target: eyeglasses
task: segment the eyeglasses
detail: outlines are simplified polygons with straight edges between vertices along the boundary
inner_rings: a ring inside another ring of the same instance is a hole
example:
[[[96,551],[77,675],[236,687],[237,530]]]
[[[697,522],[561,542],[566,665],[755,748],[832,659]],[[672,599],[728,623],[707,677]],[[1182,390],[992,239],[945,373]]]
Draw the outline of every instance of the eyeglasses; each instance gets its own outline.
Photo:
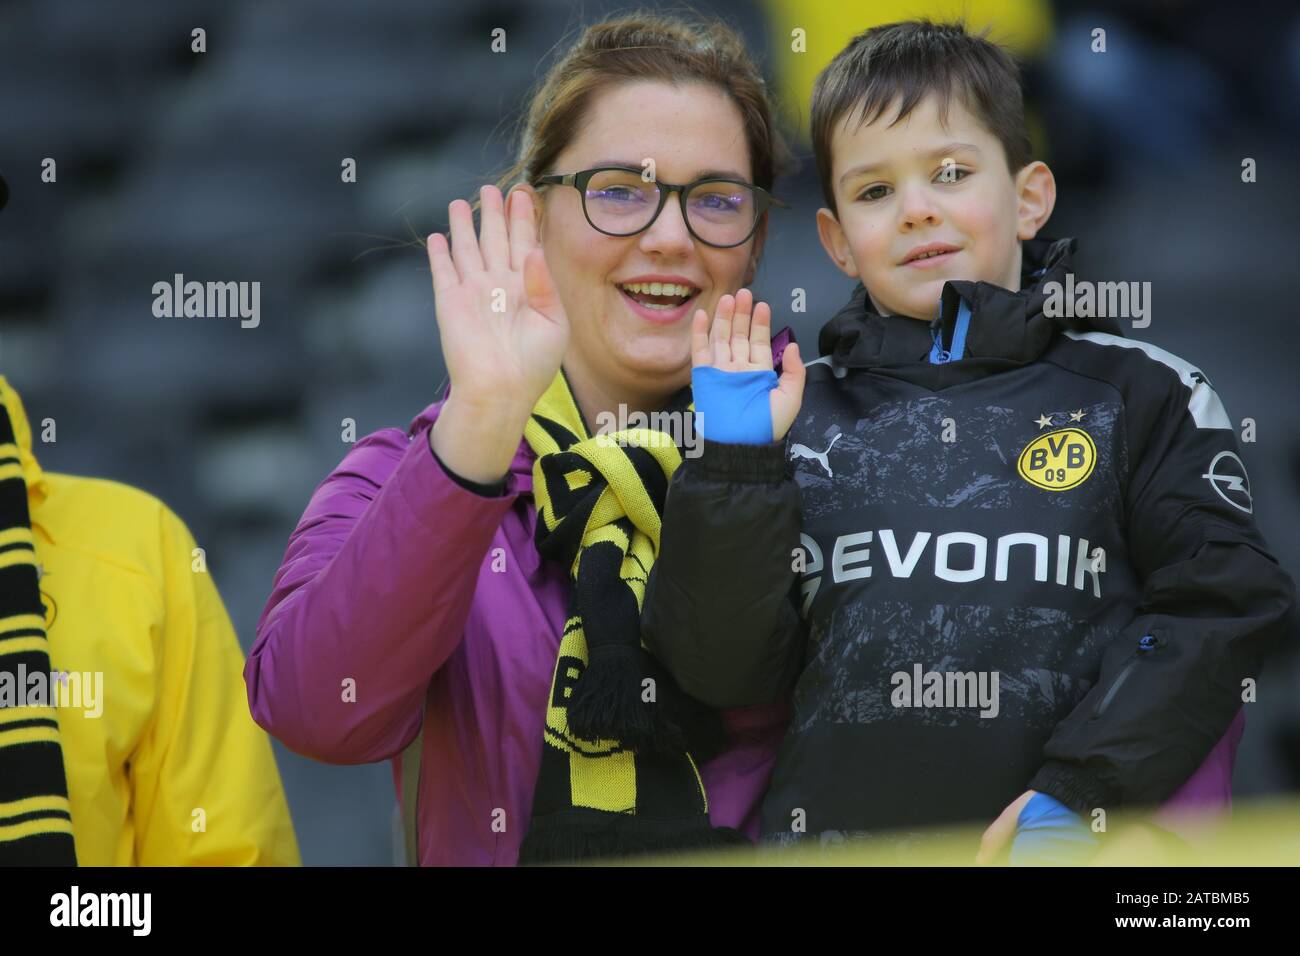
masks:
[[[735,247],[747,241],[754,233],[761,217],[771,205],[786,206],[761,187],[748,183],[718,178],[705,178],[681,185],[644,179],[640,170],[622,167],[602,167],[564,175],[548,175],[535,180],[534,186],[550,184],[572,186],[580,192],[585,216],[590,225],[603,234],[618,237],[635,235],[649,228],[662,212],[670,193],[677,192],[687,229],[694,238],[707,245],[719,248]]]

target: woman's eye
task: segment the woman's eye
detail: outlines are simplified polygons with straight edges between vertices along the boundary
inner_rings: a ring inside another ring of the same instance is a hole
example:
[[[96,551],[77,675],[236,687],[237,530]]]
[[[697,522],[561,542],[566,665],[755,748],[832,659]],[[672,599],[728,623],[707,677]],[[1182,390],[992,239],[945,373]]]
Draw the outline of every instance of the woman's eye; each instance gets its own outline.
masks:
[[[624,188],[619,188],[608,188],[602,191],[601,198],[617,200],[626,200],[632,198],[632,191]]]
[[[883,185],[874,185],[863,191],[859,196],[859,200],[874,201],[881,199],[888,193],[888,187]]]

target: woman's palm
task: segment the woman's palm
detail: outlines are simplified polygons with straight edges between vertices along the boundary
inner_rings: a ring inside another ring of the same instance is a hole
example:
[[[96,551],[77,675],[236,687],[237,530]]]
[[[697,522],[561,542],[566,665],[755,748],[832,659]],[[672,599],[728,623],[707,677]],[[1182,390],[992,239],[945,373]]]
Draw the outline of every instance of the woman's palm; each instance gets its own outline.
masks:
[[[567,345],[570,326],[538,243],[531,195],[521,190],[512,196],[508,223],[501,195],[493,186],[482,191],[481,237],[476,238],[469,204],[459,200],[451,206],[451,243],[439,233],[428,238],[442,350],[453,388],[473,400],[530,409],[553,380]]]

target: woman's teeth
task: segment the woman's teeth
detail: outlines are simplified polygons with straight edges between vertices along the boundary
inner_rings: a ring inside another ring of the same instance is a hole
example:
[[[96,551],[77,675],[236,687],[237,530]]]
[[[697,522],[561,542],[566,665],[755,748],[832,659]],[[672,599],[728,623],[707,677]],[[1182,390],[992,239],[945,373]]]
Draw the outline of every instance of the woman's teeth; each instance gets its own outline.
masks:
[[[618,284],[621,290],[642,305],[654,309],[668,310],[676,308],[699,292],[696,288],[675,283],[653,282],[625,283]]]
[[[698,291],[692,287],[671,283],[649,282],[647,283],[622,283],[621,288],[631,293],[641,293],[658,296],[660,295],[688,297]]]

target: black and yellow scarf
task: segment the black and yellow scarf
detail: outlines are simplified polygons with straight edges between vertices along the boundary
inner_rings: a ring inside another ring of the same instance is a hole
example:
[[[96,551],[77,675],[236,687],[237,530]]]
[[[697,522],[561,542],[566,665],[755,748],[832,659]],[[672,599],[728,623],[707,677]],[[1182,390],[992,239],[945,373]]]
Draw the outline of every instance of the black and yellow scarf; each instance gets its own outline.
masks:
[[[53,706],[0,706],[0,865],[76,865],[70,807],[57,719]],[[49,676],[52,670],[36,568],[36,557],[27,499],[28,492],[12,422],[4,404],[0,402],[0,679],[12,681],[14,689],[25,675],[40,673]]]
[[[533,492],[538,514],[536,541],[539,553],[568,567],[574,585],[547,705],[542,763],[534,795],[530,830],[521,847],[520,863],[543,863],[721,846],[745,841],[736,831],[709,825],[707,796],[697,764],[720,746],[722,725],[717,714],[682,693],[641,644],[640,616],[647,580],[659,547],[661,521],[669,480],[682,460],[681,450],[665,432],[637,428],[594,436],[587,429],[562,370],[537,404],[524,433],[535,454]],[[680,416],[690,414],[690,391],[684,388],[666,411]]]

